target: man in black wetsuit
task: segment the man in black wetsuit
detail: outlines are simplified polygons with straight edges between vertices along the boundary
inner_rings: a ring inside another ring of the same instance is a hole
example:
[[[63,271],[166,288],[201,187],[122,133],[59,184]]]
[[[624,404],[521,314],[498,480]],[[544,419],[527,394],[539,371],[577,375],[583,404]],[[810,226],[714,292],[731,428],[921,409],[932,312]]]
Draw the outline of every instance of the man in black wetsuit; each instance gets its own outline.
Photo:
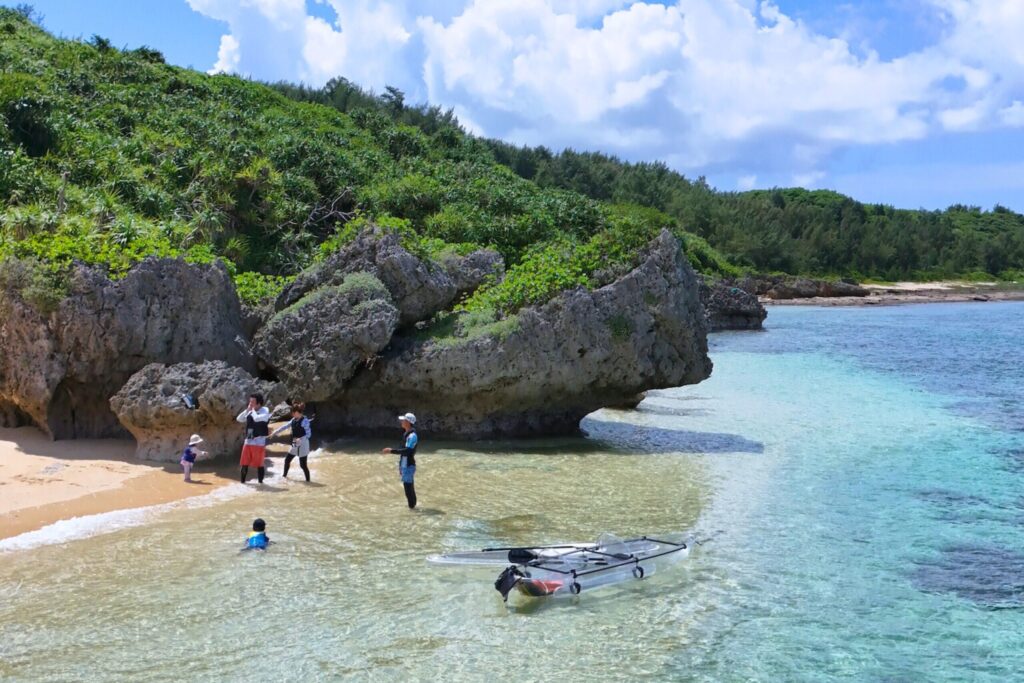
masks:
[[[417,502],[417,498],[414,486],[414,479],[416,468],[415,456],[418,444],[418,437],[415,429],[416,417],[411,413],[407,413],[398,417],[405,434],[405,445],[401,448],[385,448],[382,452],[399,455],[399,470],[409,509],[415,509]]]

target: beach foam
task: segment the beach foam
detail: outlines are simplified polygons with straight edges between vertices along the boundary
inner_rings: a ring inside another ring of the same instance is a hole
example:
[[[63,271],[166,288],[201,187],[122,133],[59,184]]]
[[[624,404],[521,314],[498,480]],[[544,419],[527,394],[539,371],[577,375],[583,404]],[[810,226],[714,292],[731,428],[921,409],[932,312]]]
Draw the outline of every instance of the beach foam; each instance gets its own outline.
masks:
[[[94,537],[145,524],[158,516],[174,510],[206,507],[258,491],[252,487],[236,483],[213,491],[208,494],[167,503],[82,516],[59,521],[37,530],[28,532],[6,539],[0,539],[0,552],[19,551]]]

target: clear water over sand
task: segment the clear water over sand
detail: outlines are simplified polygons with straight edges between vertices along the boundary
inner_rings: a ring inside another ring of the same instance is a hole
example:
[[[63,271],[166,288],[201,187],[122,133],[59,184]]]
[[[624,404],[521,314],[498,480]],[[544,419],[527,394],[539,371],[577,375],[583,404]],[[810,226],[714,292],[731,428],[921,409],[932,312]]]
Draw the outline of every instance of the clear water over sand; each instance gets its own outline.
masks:
[[[426,443],[417,482],[421,511],[406,511],[392,457],[375,453],[383,443],[348,443],[315,462],[315,486],[272,480],[269,489],[154,513],[147,523],[80,540],[0,553],[0,680],[331,680],[346,676],[368,680],[473,680],[512,673],[521,680],[635,679],[704,680],[1008,680],[1024,667],[1024,410],[1018,394],[1024,373],[1024,304],[936,305],[890,309],[772,309],[767,332],[714,336],[715,376],[700,386],[655,393],[635,412],[602,411],[584,422],[590,438],[478,446]],[[530,609],[506,610],[492,586],[494,571],[429,568],[422,559],[429,553],[495,544],[587,540],[606,530],[626,534],[686,529],[707,540],[684,563],[644,581]],[[266,517],[275,545],[269,553],[237,554],[254,516]]]

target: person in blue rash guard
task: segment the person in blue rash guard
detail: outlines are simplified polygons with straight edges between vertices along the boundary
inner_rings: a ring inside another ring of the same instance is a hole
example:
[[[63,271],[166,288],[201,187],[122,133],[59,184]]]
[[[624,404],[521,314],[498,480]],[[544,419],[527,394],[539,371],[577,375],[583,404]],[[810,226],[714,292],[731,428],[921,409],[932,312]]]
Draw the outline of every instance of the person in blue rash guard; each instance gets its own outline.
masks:
[[[415,456],[418,444],[418,436],[415,429],[416,419],[415,414],[407,413],[398,417],[405,434],[405,445],[401,448],[385,448],[382,452],[399,455],[399,472],[403,485],[409,509],[415,509],[417,502],[417,498],[414,486],[414,479],[416,468]]]

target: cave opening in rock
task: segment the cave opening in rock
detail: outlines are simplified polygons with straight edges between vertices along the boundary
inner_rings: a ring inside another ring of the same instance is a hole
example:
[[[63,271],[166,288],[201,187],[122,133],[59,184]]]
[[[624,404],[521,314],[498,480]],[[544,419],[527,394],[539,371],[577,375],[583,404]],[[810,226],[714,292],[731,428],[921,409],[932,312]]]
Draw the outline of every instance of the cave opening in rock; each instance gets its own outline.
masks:
[[[47,411],[47,427],[52,438],[56,440],[82,438],[127,437],[128,433],[119,423],[109,404],[109,399],[103,386],[99,384],[86,384],[65,378],[55,389]]]

